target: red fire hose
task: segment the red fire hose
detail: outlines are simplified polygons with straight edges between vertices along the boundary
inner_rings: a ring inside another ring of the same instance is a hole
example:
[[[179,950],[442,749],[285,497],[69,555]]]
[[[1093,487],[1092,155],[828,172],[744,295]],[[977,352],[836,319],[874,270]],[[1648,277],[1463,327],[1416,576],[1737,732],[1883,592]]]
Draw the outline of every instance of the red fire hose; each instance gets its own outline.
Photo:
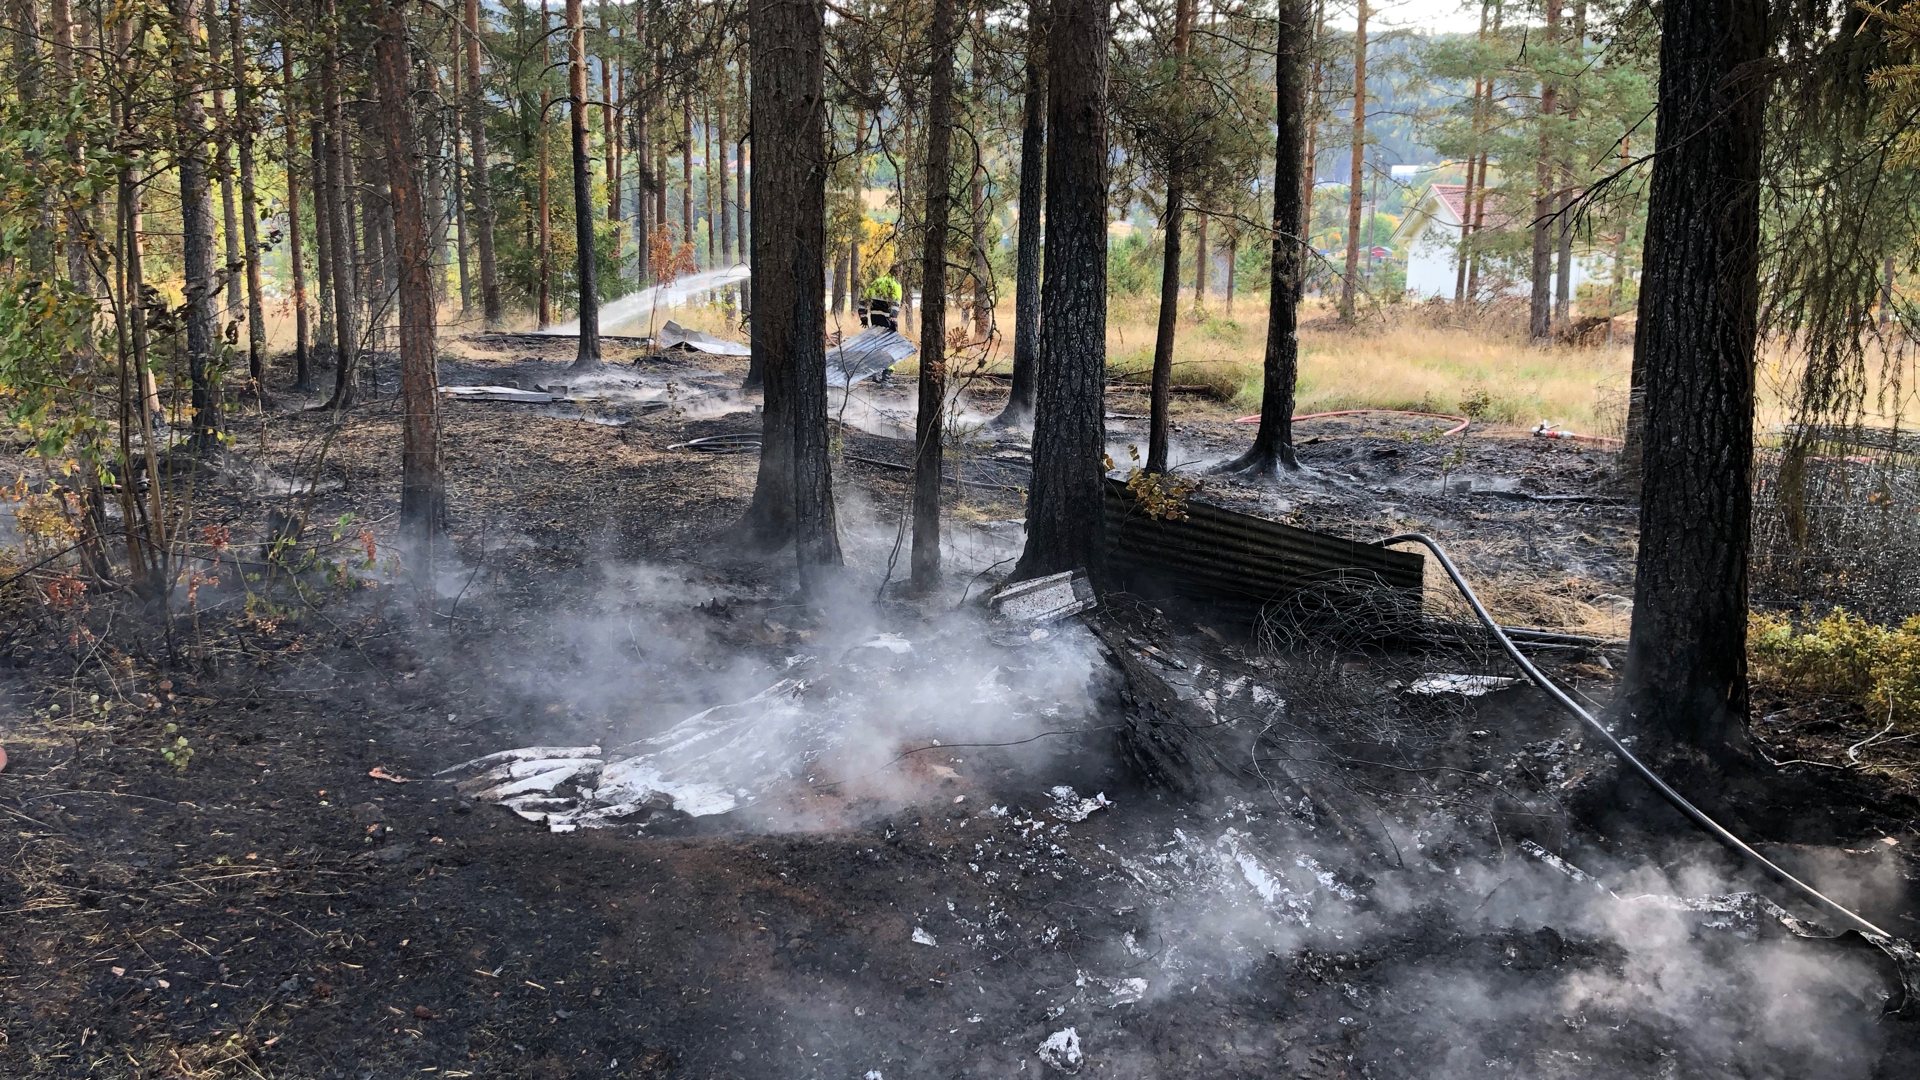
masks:
[[[1294,422],[1323,418],[1367,414],[1379,414],[1413,416],[1458,421],[1455,426],[1442,433],[1443,437],[1458,434],[1465,431],[1471,425],[1471,419],[1463,416],[1411,410],[1360,408],[1328,411],[1292,416]],[[1261,418],[1258,414],[1235,419],[1235,424],[1257,424]]]

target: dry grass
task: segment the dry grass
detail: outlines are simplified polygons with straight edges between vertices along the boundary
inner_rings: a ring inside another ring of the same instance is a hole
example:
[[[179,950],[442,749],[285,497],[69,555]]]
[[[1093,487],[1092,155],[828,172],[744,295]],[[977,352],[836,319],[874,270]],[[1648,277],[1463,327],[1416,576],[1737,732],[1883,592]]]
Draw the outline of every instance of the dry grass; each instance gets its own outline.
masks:
[[[1453,413],[1470,412],[1490,422],[1529,425],[1543,420],[1593,433],[1610,426],[1615,400],[1624,395],[1631,363],[1628,349],[1539,349],[1496,327],[1454,327],[1436,323],[1419,311],[1396,312],[1352,330],[1340,328],[1319,308],[1303,311],[1302,356],[1297,409],[1302,413],[1348,408],[1401,408]],[[1175,355],[1175,381],[1208,384],[1239,408],[1253,412],[1258,406],[1267,322],[1262,304],[1243,297],[1230,320],[1217,300],[1204,316],[1184,315]],[[1156,305],[1150,298],[1115,301],[1109,320],[1109,363],[1120,372],[1143,372],[1150,367]]]

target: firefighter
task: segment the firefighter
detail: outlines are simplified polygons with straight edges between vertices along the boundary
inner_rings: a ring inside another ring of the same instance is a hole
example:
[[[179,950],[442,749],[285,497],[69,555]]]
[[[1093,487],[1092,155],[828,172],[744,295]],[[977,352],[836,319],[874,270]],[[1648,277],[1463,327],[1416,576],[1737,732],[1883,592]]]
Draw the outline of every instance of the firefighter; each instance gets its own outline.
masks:
[[[863,303],[864,323],[869,326],[883,326],[891,330],[898,330],[899,306],[903,297],[903,290],[899,281],[891,274],[884,272],[870,282],[866,290]]]

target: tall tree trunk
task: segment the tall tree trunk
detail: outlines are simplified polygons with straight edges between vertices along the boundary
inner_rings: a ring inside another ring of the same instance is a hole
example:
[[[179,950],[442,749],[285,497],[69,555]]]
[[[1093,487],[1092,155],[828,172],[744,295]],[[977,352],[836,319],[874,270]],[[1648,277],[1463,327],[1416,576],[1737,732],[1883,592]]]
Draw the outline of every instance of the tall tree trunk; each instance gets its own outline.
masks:
[[[651,282],[650,192],[661,179],[657,174],[651,174],[650,121],[657,82],[657,72],[650,71],[640,82],[643,90],[629,102],[633,125],[632,152],[636,182],[632,221],[636,250],[637,280],[643,287]],[[634,52],[639,57],[650,56],[646,9],[648,0],[638,0],[633,5],[635,16]]]
[[[548,123],[552,100],[548,84],[548,73],[551,62],[550,42],[552,31],[549,0],[541,0],[541,54],[543,61],[541,72],[541,101],[539,121],[536,127],[538,280],[536,290],[536,310],[537,328],[545,330],[553,321],[552,301],[551,180],[550,154],[548,147]]]
[[[618,46],[617,39],[611,36],[606,15],[606,3],[602,1],[599,12],[599,29],[603,48],[607,51],[600,57],[600,81],[602,94],[601,115],[602,138],[605,157],[606,193],[606,220],[616,223],[622,219],[621,162],[622,153],[620,108],[617,95],[624,92],[624,82],[616,89],[614,75],[617,64]]]
[[[1234,313],[1234,301],[1237,288],[1237,262],[1239,243],[1239,236],[1230,232],[1227,239],[1225,264],[1226,276],[1224,287],[1225,315],[1230,321]]]
[[[1366,83],[1368,0],[1358,0],[1354,38],[1354,86],[1352,98],[1350,171],[1348,193],[1347,240],[1339,311],[1342,323],[1353,325],[1356,317],[1356,294],[1359,263],[1367,99]]]
[[[1468,266],[1472,257],[1472,209],[1475,203],[1478,148],[1485,134],[1486,116],[1483,107],[1483,94],[1490,99],[1492,89],[1490,80],[1477,76],[1472,90],[1470,123],[1472,135],[1461,205],[1460,238],[1457,250],[1454,303],[1459,304],[1467,300]],[[1476,44],[1484,49],[1488,30],[1489,0],[1481,0],[1479,28],[1476,37]]]
[[[1698,762],[1722,764],[1745,755],[1747,586],[1751,514],[1761,166],[1767,14],[1764,0],[1708,0],[1663,6],[1656,136],[1635,356],[1645,366],[1645,457],[1633,616],[1621,705],[1637,732]]]
[[[729,215],[728,205],[732,197],[728,165],[727,79],[726,66],[723,62],[716,92],[715,107],[717,121],[716,146],[719,155],[718,174],[719,190],[717,200],[721,246],[721,265],[730,266],[736,262],[734,234],[729,229],[730,217],[737,220],[737,214]]]
[[[824,0],[749,0],[750,56],[754,71],[749,124],[755,135],[758,166],[752,171],[753,205],[776,224],[752,231],[753,265],[759,269],[760,312],[751,322],[752,349],[764,364],[765,396],[763,450],[754,494],[745,521],[749,533],[765,541],[794,540],[802,590],[812,592],[842,559],[837,535],[827,434],[823,278],[826,170],[824,79]]]
[[[430,104],[425,117],[419,121],[422,131],[424,205],[428,223],[432,256],[432,281],[437,311],[445,306],[449,296],[449,280],[445,271],[453,216],[448,190],[449,156],[446,145],[446,130],[438,64],[429,56],[422,56],[418,68],[422,94]]]
[[[1307,46],[1313,58],[1307,90],[1305,113],[1305,143],[1302,183],[1303,228],[1302,241],[1310,244],[1313,227],[1313,197],[1317,166],[1317,139],[1321,93],[1323,89],[1323,64],[1321,46],[1325,37],[1325,14],[1326,0],[1316,0],[1313,28]]]
[[[0,30],[7,39],[12,51],[14,86],[22,116],[32,116],[37,112],[44,79],[41,45],[43,39],[38,0],[13,0],[11,25]],[[54,273],[53,242],[57,232],[52,204],[44,194],[34,192],[29,194],[34,204],[39,227],[27,231],[24,239],[29,273],[37,279],[50,279]],[[30,140],[22,163],[28,176],[39,174],[41,153]],[[170,6],[178,9],[178,0],[170,0]]]
[[[990,222],[987,201],[988,170],[985,160],[984,137],[969,140],[973,150],[970,189],[972,230],[973,290],[972,306],[975,340],[988,343],[995,334],[994,285],[989,250]],[[986,60],[988,44],[985,5],[975,6],[973,18],[971,82],[977,130],[984,132],[984,111],[988,98]]]
[[[742,260],[746,261],[749,230],[749,197],[747,155],[747,132],[743,131],[735,149],[736,232],[739,236]],[[738,66],[736,74],[737,96],[744,102],[747,98],[748,90],[746,64]],[[749,288],[749,282],[743,281],[742,285],[743,291]]]
[[[239,0],[229,0],[228,15],[234,97],[242,235],[245,247],[246,316],[250,374],[258,391],[265,391],[265,366],[268,349],[265,323],[261,265],[261,246],[258,234],[258,214],[254,145],[253,91],[246,56],[243,16]]]
[[[1552,118],[1557,108],[1558,80],[1549,74],[1542,77],[1536,117],[1537,141],[1533,219],[1531,226],[1531,291],[1529,337],[1535,343],[1550,341],[1552,334],[1552,257],[1555,244],[1555,173],[1551,133]],[[1562,0],[1547,0],[1545,33],[1549,49],[1559,45]]]
[[[843,245],[836,255],[831,271],[830,310],[836,317],[845,315],[847,311],[849,291],[849,259],[852,245]]]
[[[1166,470],[1170,420],[1171,372],[1179,300],[1186,164],[1183,149],[1176,148],[1168,163],[1163,226],[1164,248],[1162,276],[1151,376],[1149,445],[1145,471],[1158,474]],[[1176,0],[1173,48],[1176,66],[1176,93],[1184,96],[1196,0]],[[1205,273],[1204,219],[1201,220],[1200,243],[1196,250],[1196,304],[1200,303]]]
[[[227,111],[224,80],[216,74],[211,80],[212,120],[214,135],[212,172],[217,179],[221,199],[224,258],[221,268],[225,274],[226,305],[225,317],[228,321],[243,318],[245,301],[240,270],[242,263],[240,232],[237,216],[231,150],[233,125]],[[225,27],[215,0],[206,0],[203,15],[207,37],[209,70],[216,71],[229,61]]]
[[[311,356],[311,331],[306,279],[301,208],[301,170],[298,160],[299,128],[294,86],[291,39],[287,37],[281,40],[283,125],[286,149],[284,166],[287,194],[287,229],[293,311],[295,323],[295,389],[304,392],[312,387]]]
[[[943,481],[946,380],[945,341],[947,288],[946,258],[951,206],[954,77],[956,54],[955,0],[933,0],[930,33],[930,64],[922,254],[923,295],[915,446],[911,580],[915,589],[926,590],[937,584],[941,568],[941,497]]]
[[[1043,201],[1046,189],[1047,132],[1048,84],[1046,67],[1048,0],[1029,0],[1025,83],[1019,171],[1018,216],[1016,224],[1015,313],[1011,384],[1008,401],[997,422],[1023,427],[1033,418],[1040,342]]]
[[[219,336],[214,304],[218,286],[215,269],[215,223],[205,150],[208,136],[207,118],[194,77],[199,68],[191,62],[175,70],[182,83],[175,90],[176,158],[181,206],[186,348],[192,410],[192,446],[197,453],[214,454],[220,450],[221,417]],[[201,30],[195,0],[169,0],[181,55],[192,58],[200,51]]]
[[[1562,186],[1558,202],[1557,245],[1553,323],[1555,329],[1563,331],[1570,325],[1574,263],[1575,216],[1573,210],[1577,198],[1575,170],[1568,147],[1563,145],[1557,164]],[[1573,70],[1578,71],[1584,68],[1587,5],[1585,0],[1575,0],[1570,39],[1575,46]],[[1568,84],[1563,110],[1570,133],[1577,119],[1580,105],[1579,81],[1575,79]]]
[[[469,187],[468,172],[464,154],[465,133],[463,128],[462,113],[465,103],[463,84],[463,66],[456,46],[456,58],[449,66],[451,85],[451,114],[449,133],[452,151],[452,207],[461,317],[465,318],[472,308],[473,284],[469,253],[469,233],[466,207]],[[454,31],[457,43],[463,31],[457,26]]]
[[[402,438],[401,534],[411,543],[416,580],[431,583],[433,552],[444,500],[440,459],[435,323],[434,256],[421,182],[411,104],[406,23],[400,0],[370,0],[379,34],[375,44],[376,81],[386,152],[386,176],[391,196],[397,254],[398,344],[401,368]]]
[[[495,234],[496,219],[493,206],[484,107],[484,90],[481,67],[480,0],[465,0],[465,40],[467,71],[467,121],[469,126],[472,167],[471,194],[480,276],[483,317],[487,328],[497,327],[504,319],[496,259]]]
[[[661,120],[662,136],[655,142],[654,171],[655,179],[655,207],[654,222],[665,229],[668,222],[667,151],[669,122],[663,113]],[[656,39],[653,54],[653,85],[659,87],[665,68],[660,44]],[[659,106],[659,99],[656,95],[655,102]]]
[[[1033,447],[1033,480],[1028,499],[1027,544],[1013,576],[1023,579],[1084,567],[1096,575],[1104,573],[1104,370],[1105,366],[1108,166],[1107,101],[1110,18],[1107,0],[1055,0],[1050,20],[1048,64],[1050,141],[1047,168],[1047,226],[1043,304],[1045,311]]]
[[[338,59],[335,43],[329,38],[323,46],[321,74],[326,183],[329,220],[328,235],[334,310],[335,358],[335,382],[327,407],[342,410],[353,403],[360,347],[357,323],[357,284],[353,264],[352,219],[349,196],[345,126],[339,94]],[[334,24],[336,13],[334,0],[322,0],[326,24]]]
[[[1311,125],[1308,72],[1313,39],[1308,32],[1308,0],[1281,0],[1277,13],[1275,203],[1269,286],[1269,324],[1264,359],[1260,420],[1252,447],[1226,469],[1261,477],[1299,468],[1291,435],[1298,369],[1297,311],[1303,292],[1309,188],[1289,181],[1310,168],[1304,152]]]
[[[335,217],[327,171],[329,156],[324,125],[317,117],[310,125],[311,171],[315,226],[317,299],[319,315],[316,337],[316,345],[321,355],[337,361],[334,294],[335,290],[332,236],[333,222]]]
[[[682,241],[691,247],[697,244],[695,228],[697,224],[694,211],[693,143],[694,131],[690,91],[683,89],[681,102],[682,108],[681,148],[682,152],[682,200],[681,211]]]
[[[1195,253],[1194,257],[1195,271],[1194,294],[1196,311],[1205,307],[1211,258],[1211,253],[1208,238],[1208,218],[1204,212],[1196,210],[1195,217]]]
[[[86,239],[89,229],[85,203],[75,199],[64,214],[62,248],[67,279],[88,296],[96,294],[96,276],[89,265]],[[75,85],[75,37],[70,0],[53,0],[50,6],[55,94],[64,98]],[[68,131],[64,139],[65,153],[70,163],[77,165],[85,159],[86,151],[81,132],[77,126]]]
[[[601,361],[595,248],[594,209],[592,197],[589,146],[586,48],[583,0],[567,0],[567,16],[571,30],[569,68],[574,210],[576,230],[579,338],[573,370],[590,370],[599,366]]]
[[[720,266],[722,261],[722,252],[718,242],[719,234],[716,228],[713,135],[710,108],[703,101],[700,124],[702,147],[702,196],[701,203],[706,222],[708,260],[709,266]]]

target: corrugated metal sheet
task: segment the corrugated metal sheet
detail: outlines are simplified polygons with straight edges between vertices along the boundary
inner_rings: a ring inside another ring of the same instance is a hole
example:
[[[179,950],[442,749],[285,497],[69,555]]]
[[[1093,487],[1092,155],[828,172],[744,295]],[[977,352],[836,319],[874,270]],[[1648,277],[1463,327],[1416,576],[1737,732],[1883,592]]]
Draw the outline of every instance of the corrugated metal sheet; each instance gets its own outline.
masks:
[[[670,320],[660,329],[658,347],[664,350],[692,351],[714,355],[744,357],[752,355],[749,346],[717,337],[702,331],[685,328],[676,322]]]
[[[1108,479],[1105,504],[1108,570],[1131,590],[1148,595],[1169,596],[1248,614],[1303,588],[1337,581],[1370,582],[1419,596],[1425,560],[1418,554],[1365,544],[1233,511],[1197,500],[1188,500],[1185,520],[1157,520],[1141,510],[1123,482]]]
[[[845,387],[873,377],[917,352],[917,347],[897,332],[881,327],[871,327],[827,351],[827,381],[830,386]]]

